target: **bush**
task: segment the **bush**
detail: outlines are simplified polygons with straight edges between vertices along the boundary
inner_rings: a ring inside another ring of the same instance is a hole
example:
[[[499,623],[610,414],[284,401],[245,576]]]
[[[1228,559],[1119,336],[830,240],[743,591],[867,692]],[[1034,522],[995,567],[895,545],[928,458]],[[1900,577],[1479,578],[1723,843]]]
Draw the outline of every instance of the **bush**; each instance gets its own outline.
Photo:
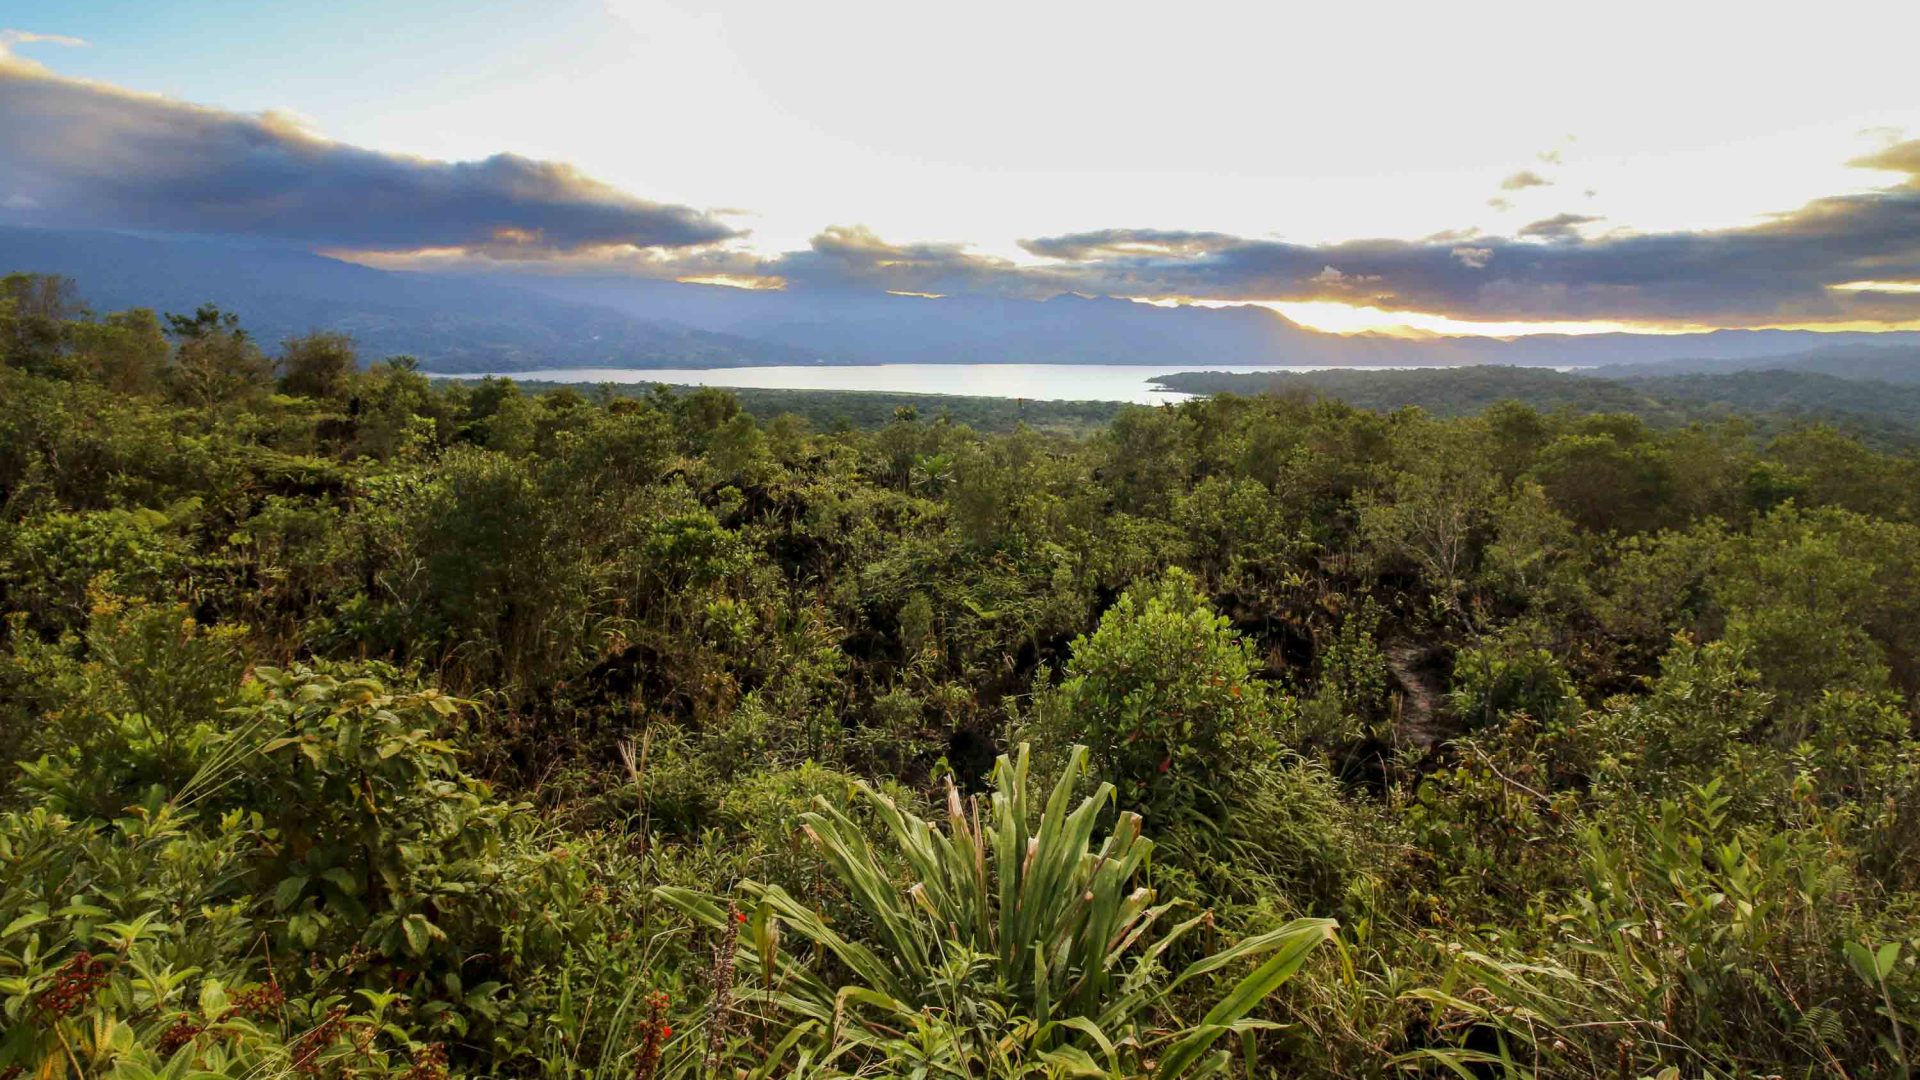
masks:
[[[1219,820],[1249,767],[1274,759],[1278,746],[1266,685],[1254,678],[1256,663],[1251,649],[1199,594],[1190,575],[1174,570],[1153,584],[1125,592],[1090,635],[1075,639],[1063,682],[1036,701],[1031,732],[1041,746],[1059,749],[1080,741],[1089,745],[1094,773],[1114,786],[1118,805],[1140,813],[1158,827],[1193,818]]]
[[[991,798],[965,801],[949,783],[946,828],[901,812],[892,800],[862,785],[860,794],[884,822],[888,843],[877,850],[850,819],[824,799],[802,818],[806,832],[873,926],[869,941],[849,939],[778,885],[742,882],[751,915],[716,897],[664,886],[659,895],[722,938],[721,961],[740,970],[725,974],[707,1035],[711,1046],[723,1043],[734,1002],[762,1004],[785,1015],[781,1053],[803,1038],[826,1060],[905,1062],[960,1075],[1046,1068],[1163,1077],[1198,1075],[1224,1067],[1228,1054],[1211,1048],[1224,1036],[1258,1029],[1243,1019],[1291,976],[1334,927],[1329,919],[1301,919],[1241,941],[1170,975],[1162,961],[1177,942],[1209,920],[1204,913],[1152,934],[1174,905],[1160,904],[1141,878],[1154,844],[1141,835],[1141,817],[1125,812],[1097,845],[1094,832],[1115,792],[1108,783],[1074,806],[1086,751],[1075,747],[1044,805],[1028,803],[1028,752],[1023,746],[1016,757],[998,759]],[[1194,1022],[1180,1022],[1177,1006],[1212,973],[1237,970],[1245,960],[1256,964]],[[783,929],[804,939],[819,959],[782,948]],[[766,1049],[743,1037],[730,1052],[764,1061]]]

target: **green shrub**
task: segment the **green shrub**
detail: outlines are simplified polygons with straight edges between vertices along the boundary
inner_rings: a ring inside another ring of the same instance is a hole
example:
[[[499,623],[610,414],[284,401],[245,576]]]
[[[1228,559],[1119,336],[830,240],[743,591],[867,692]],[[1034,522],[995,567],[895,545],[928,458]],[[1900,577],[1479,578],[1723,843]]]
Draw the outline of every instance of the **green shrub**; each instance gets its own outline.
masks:
[[[848,817],[823,799],[802,820],[810,838],[872,923],[869,941],[849,939],[778,885],[742,882],[753,913],[738,913],[721,898],[664,886],[659,895],[723,938],[723,957],[738,966],[713,1014],[722,1036],[732,1008],[724,995],[772,1008],[789,1018],[777,1029],[817,1044],[819,1056],[849,1070],[861,1062],[911,1061],[950,1074],[1047,1068],[1164,1077],[1204,1075],[1224,1068],[1229,1055],[1211,1048],[1223,1037],[1258,1029],[1246,1016],[1290,977],[1334,927],[1329,919],[1302,919],[1240,941],[1173,974],[1163,965],[1170,948],[1209,920],[1205,912],[1155,933],[1172,909],[1141,882],[1154,844],[1142,836],[1140,816],[1123,812],[1103,840],[1095,832],[1114,794],[1111,784],[1073,805],[1087,751],[1076,747],[1044,805],[1029,804],[1027,748],[997,761],[992,797],[965,801],[950,784],[945,828],[901,812],[892,800],[862,785],[860,794],[883,821],[888,843],[877,849]],[[1256,964],[1195,1020],[1180,1021],[1177,1006],[1215,972],[1235,972],[1245,960]],[[808,942],[812,956],[781,947],[785,931]],[[765,1055],[761,1048],[740,1046],[737,1053]]]
[[[1118,805],[1142,814],[1157,827],[1189,818],[1220,819],[1246,768],[1275,758],[1278,744],[1266,685],[1254,677],[1256,663],[1252,650],[1198,592],[1190,575],[1174,570],[1154,584],[1123,593],[1092,634],[1075,640],[1063,683],[1036,701],[1031,734],[1043,747],[1062,748],[1080,742],[1089,746],[1094,774],[1114,786]]]

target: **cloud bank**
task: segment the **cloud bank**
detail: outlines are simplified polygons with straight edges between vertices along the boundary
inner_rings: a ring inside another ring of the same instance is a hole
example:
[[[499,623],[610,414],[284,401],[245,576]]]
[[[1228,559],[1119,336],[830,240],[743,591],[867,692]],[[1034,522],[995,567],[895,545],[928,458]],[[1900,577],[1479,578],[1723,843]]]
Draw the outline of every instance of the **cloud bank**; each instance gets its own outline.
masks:
[[[736,238],[738,230],[698,210],[643,200],[585,176],[569,166],[504,153],[475,162],[444,162],[376,152],[321,139],[279,114],[242,115],[62,77],[11,54],[6,44],[46,38],[15,33],[0,43],[0,203],[19,220],[50,224],[252,236],[311,244],[383,250],[455,247],[506,257],[542,257],[609,245],[676,250]]]
[[[474,271],[502,267],[818,288],[1045,297],[1066,293],[1229,302],[1336,302],[1474,321],[1511,322],[1589,320],[1722,326],[1920,321],[1920,140],[1896,142],[1851,164],[1883,173],[1882,187],[1817,200],[1742,228],[1641,234],[1614,230],[1590,236],[1594,215],[1564,212],[1520,226],[1511,238],[1458,230],[1418,240],[1367,239],[1312,245],[1208,231],[1112,228],[1027,239],[1023,261],[986,255],[958,243],[900,243],[853,224],[826,228],[799,252],[763,253],[744,249],[739,232],[707,212],[642,200],[558,164],[507,155],[454,164],[373,152],[321,139],[281,117],[240,115],[57,76],[10,54],[0,39],[0,220],[262,237],[295,242],[378,265]],[[1540,175],[1522,170],[1501,183],[1509,191],[1552,188]]]
[[[1458,230],[1418,240],[1367,239],[1312,246],[1205,231],[1115,228],[1028,239],[1021,245],[1034,261],[1017,263],[949,243],[900,244],[853,225],[826,229],[805,250],[766,256],[723,247],[684,255],[605,249],[551,262],[554,272],[628,273],[647,277],[716,278],[798,288],[863,288],[934,294],[973,293],[1042,298],[1063,293],[1230,302],[1335,302],[1489,322],[1593,320],[1726,327],[1837,323],[1911,322],[1920,318],[1920,296],[1909,284],[1920,280],[1920,140],[1896,144],[1853,163],[1902,177],[1888,188],[1821,199],[1751,226],[1722,230],[1641,234],[1614,231],[1589,239],[1581,230],[1603,219],[1569,211],[1531,222],[1510,238]],[[484,257],[441,260],[442,267],[472,269],[490,262]],[[422,265],[425,257],[401,256],[388,265]],[[1873,286],[1906,282],[1906,290]]]

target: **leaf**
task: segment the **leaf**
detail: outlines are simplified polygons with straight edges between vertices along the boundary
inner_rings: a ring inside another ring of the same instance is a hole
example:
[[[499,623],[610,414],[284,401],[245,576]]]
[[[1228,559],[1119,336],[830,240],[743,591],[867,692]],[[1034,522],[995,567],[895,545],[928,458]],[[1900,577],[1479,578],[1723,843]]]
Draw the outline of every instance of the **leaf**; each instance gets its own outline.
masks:
[[[324,871],[321,876],[325,880],[334,884],[344,893],[350,896],[355,895],[360,891],[360,884],[346,868],[336,866]]]
[[[1185,981],[1199,972],[1215,970],[1228,960],[1271,948],[1274,954],[1243,979],[1198,1024],[1164,1053],[1155,1074],[1157,1080],[1185,1075],[1223,1034],[1292,976],[1321,942],[1331,939],[1336,922],[1328,919],[1298,919],[1269,934],[1257,936],[1190,966],[1174,984]]]
[[[1043,1060],[1061,1069],[1064,1075],[1071,1076],[1100,1077],[1107,1075],[1106,1070],[1096,1063],[1086,1051],[1069,1045],[1046,1051],[1040,1055]]]
[[[223,984],[218,978],[209,978],[202,984],[198,1003],[202,1016],[210,1021],[217,1020],[228,1008],[228,997]]]
[[[433,928],[425,916],[416,913],[407,915],[403,921],[402,926],[409,951],[417,957],[425,954],[431,942]]]
[[[1898,960],[1901,948],[1899,942],[1890,942],[1880,947],[1874,958],[1874,966],[1878,981],[1883,982],[1890,976]]]
[[[0,937],[8,937],[39,924],[48,921],[50,917],[43,912],[29,912],[18,917],[6,926],[4,930],[0,930]]]

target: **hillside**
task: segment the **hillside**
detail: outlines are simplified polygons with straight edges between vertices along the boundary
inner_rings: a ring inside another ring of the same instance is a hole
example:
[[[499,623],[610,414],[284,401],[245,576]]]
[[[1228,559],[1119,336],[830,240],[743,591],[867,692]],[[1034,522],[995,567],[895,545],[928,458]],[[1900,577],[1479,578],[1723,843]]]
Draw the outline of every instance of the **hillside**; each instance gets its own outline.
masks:
[[[883,1077],[924,1061],[927,1077],[1472,1077],[1499,1052],[1538,1077],[1900,1076],[1920,982],[1907,950],[1920,936],[1920,459],[1771,414],[1714,418],[1795,395],[1917,391],[1785,371],[1616,382],[1527,369],[1325,374],[1285,384],[1374,406],[1330,407],[1295,392],[1140,407],[631,388],[630,394],[429,378],[406,364],[362,365],[338,335],[297,338],[268,353],[231,322],[60,311],[46,281],[0,281],[0,1016],[0,1075],[708,1080]]]
[[[1156,378],[1158,384],[1187,393],[1290,394],[1337,399],[1360,408],[1386,410],[1414,406],[1440,417],[1470,416],[1497,402],[1510,399],[1544,411],[1631,413],[1658,425],[1712,422],[1731,416],[1757,417],[1768,427],[1814,422],[1840,426],[1881,447],[1920,446],[1920,387],[1791,370],[1740,369],[1721,374],[1647,375],[1603,378],[1594,373],[1665,368],[1603,368],[1577,373],[1490,366],[1428,371],[1265,373],[1186,372]]]
[[[1753,358],[1717,359],[1684,358],[1652,364],[1624,364],[1597,369],[1594,374],[1617,378],[1690,374],[1720,374],[1750,370],[1777,370],[1897,384],[1920,384],[1920,345],[1859,343],[1842,347],[1833,346],[1775,356]]]
[[[505,284],[386,272],[300,251],[194,239],[0,228],[0,273],[26,271],[62,274],[83,283],[83,296],[101,311],[141,305],[164,311],[189,312],[206,303],[246,313],[246,325],[257,338],[270,343],[318,329],[350,333],[366,356],[413,355],[434,370],[448,372],[501,372],[565,366],[643,367],[797,363],[814,358],[808,350],[690,328],[667,321],[640,319],[602,306],[568,301]]]

